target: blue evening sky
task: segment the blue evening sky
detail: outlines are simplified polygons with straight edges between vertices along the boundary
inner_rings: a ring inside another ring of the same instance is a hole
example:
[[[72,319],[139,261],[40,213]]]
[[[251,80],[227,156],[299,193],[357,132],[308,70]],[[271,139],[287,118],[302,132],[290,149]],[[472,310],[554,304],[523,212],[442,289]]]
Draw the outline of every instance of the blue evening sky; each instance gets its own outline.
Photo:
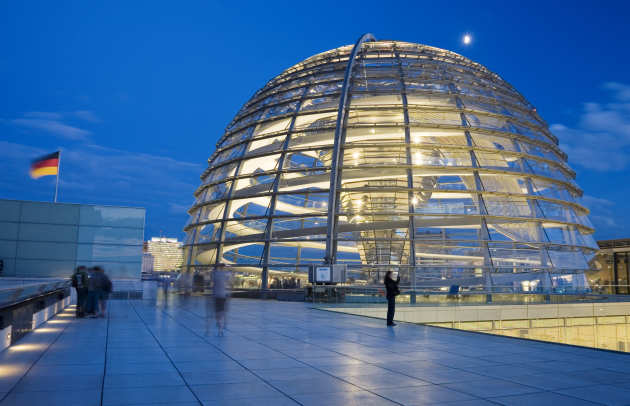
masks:
[[[314,54],[354,42],[363,32],[372,32],[378,38],[422,43],[459,52],[498,73],[532,102],[559,138],[585,194],[584,202],[591,210],[597,239],[630,237],[629,167],[630,163],[630,60],[628,41],[629,3],[608,1],[532,2],[312,1],[308,2],[120,1],[4,1],[0,6],[0,198],[52,200],[55,178],[29,179],[28,166],[32,157],[62,149],[60,201],[147,207],[146,238],[161,234],[180,238],[200,175],[224,128],[243,103],[268,80],[286,68]],[[463,46],[461,36],[468,31],[473,37],[472,45]]]

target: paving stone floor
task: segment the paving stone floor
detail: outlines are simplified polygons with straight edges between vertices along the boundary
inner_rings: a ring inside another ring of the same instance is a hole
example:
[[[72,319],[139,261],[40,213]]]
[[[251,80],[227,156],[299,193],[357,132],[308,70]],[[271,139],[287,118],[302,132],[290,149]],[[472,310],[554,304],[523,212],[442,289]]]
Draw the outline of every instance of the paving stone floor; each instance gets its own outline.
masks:
[[[383,321],[313,309],[302,303],[234,299],[229,303],[228,326],[224,337],[217,337],[214,325],[206,336],[206,297],[171,297],[150,301],[111,301],[109,317],[105,319],[74,319],[70,310],[59,315],[0,355],[0,405],[94,406],[99,405],[297,405],[417,405],[436,404],[469,406],[476,405],[630,405],[630,355],[406,324],[386,329]]]

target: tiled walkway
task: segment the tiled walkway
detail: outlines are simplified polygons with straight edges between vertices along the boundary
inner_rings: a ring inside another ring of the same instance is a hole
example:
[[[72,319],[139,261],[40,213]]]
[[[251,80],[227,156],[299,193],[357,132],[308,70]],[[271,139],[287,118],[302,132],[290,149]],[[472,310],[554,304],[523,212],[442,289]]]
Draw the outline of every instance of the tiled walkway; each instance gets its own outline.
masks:
[[[630,405],[630,355],[620,354],[405,324],[388,329],[378,320],[311,309],[305,304],[250,300],[232,300],[229,307],[227,333],[218,338],[213,330],[205,336],[205,297],[184,298],[172,297],[167,301],[111,301],[110,318],[75,320],[67,311],[21,340],[20,345],[0,354],[0,405],[62,405],[67,406],[168,404],[177,406],[208,405],[423,405],[427,404],[476,405]]]

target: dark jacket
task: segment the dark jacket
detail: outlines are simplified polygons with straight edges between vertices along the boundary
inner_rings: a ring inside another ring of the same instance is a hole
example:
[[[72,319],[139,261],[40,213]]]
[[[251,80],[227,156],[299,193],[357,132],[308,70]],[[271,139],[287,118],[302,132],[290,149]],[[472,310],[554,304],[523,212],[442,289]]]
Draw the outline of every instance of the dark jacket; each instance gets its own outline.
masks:
[[[112,284],[110,279],[105,273],[101,272],[93,272],[91,277],[90,282],[92,282],[92,289],[95,290],[110,293],[112,290]]]
[[[394,297],[400,294],[400,291],[398,285],[400,281],[400,277],[399,274],[397,278],[395,281],[390,278],[386,277],[385,278],[386,296],[388,298]]]
[[[76,271],[72,276],[72,286],[79,290],[87,289],[88,277],[87,272],[86,272],[82,270],[80,271]]]

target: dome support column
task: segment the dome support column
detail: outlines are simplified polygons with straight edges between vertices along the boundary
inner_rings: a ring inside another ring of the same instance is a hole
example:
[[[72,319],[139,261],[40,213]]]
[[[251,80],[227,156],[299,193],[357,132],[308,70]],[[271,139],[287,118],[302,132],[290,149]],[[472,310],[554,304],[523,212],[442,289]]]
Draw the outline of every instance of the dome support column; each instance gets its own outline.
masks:
[[[328,206],[327,209],[327,225],[326,248],[324,262],[328,264],[332,264],[336,263],[336,248],[337,244],[336,233],[339,192],[341,185],[341,165],[343,165],[343,160],[340,156],[340,152],[342,147],[345,142],[345,126],[349,107],[348,96],[352,78],[352,74],[356,56],[361,49],[364,42],[369,41],[376,41],[375,37],[370,33],[366,33],[359,38],[351,51],[345,73],[344,80],[341,91],[336,123],[331,168]]]
[[[403,69],[399,51],[394,47],[395,56],[399,67],[399,76],[401,88],[401,94],[403,109],[405,136],[405,149],[406,153],[408,201],[409,219],[408,228],[409,250],[409,258],[408,263],[411,268],[409,271],[409,277],[412,290],[410,296],[410,304],[416,304],[416,252],[415,241],[416,237],[415,220],[415,207],[413,203],[414,196],[413,173],[412,165],[413,165],[411,146],[411,142],[409,118],[407,94]]]

